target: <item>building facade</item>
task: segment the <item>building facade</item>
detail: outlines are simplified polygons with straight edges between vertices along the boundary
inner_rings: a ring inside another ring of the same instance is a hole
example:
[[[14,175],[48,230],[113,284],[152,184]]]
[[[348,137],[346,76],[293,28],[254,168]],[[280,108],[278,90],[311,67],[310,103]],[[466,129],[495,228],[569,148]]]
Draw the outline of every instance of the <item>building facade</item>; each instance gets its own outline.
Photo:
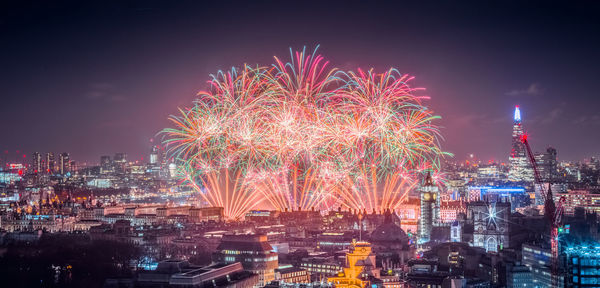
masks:
[[[267,235],[224,235],[219,246],[217,247],[217,251],[214,255],[215,262],[229,264],[237,262],[241,262],[245,270],[250,271],[259,275],[258,286],[262,287],[275,279],[275,271],[278,267],[278,255],[267,241]]]
[[[473,222],[474,231],[473,232],[473,246],[484,248],[488,252],[497,252],[509,246],[509,219],[511,211],[510,207],[510,203],[504,202],[494,202],[492,203],[480,201],[478,202],[472,202],[468,204],[468,219]]]

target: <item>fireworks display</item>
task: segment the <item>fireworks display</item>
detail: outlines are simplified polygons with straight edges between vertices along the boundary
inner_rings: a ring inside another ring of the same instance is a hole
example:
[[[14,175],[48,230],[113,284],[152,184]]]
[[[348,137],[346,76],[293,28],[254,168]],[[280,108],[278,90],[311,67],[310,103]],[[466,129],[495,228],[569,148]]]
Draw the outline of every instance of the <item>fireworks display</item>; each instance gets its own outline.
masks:
[[[438,128],[433,122],[438,118],[422,102],[428,97],[416,95],[422,90],[409,85],[411,78],[393,69],[380,73],[370,70],[346,71],[330,68],[322,56],[299,51],[292,54],[290,62],[283,62],[275,56],[275,64],[269,67],[247,66],[213,75],[207,90],[201,92],[191,107],[180,109],[180,114],[169,118],[174,126],[163,131],[168,151],[177,161],[180,179],[187,185],[197,190],[208,205],[224,207],[225,216],[230,219],[240,219],[250,209],[267,206],[280,210],[327,209],[340,206],[362,211],[381,211],[388,208],[394,209],[407,198],[407,194],[416,184],[423,170],[436,169],[439,159],[445,155],[437,142],[440,137]]]

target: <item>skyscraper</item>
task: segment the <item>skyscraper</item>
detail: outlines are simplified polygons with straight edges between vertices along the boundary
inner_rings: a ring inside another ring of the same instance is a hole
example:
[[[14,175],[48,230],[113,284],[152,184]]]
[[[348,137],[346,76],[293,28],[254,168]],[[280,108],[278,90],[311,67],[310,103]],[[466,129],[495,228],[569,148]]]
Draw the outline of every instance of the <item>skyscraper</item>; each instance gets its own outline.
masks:
[[[54,153],[52,152],[48,152],[47,154],[46,152],[45,167],[45,172],[49,174],[53,173],[55,170],[56,163],[55,162]]]
[[[110,173],[114,171],[113,167],[113,163],[110,156],[104,155],[105,156],[101,156],[100,161],[101,173],[103,174]]]
[[[533,182],[534,178],[534,173],[528,158],[526,148],[521,139],[524,133],[521,121],[521,115],[519,106],[515,106],[514,119],[512,137],[512,144],[511,153],[509,159],[509,167],[508,180],[515,182]]]
[[[126,167],[126,159],[127,155],[124,153],[116,153],[113,160],[115,168],[115,172],[120,174],[125,173]]]
[[[546,153],[542,154],[541,159],[541,163],[538,164],[538,167],[541,167],[540,172],[543,182],[554,182],[558,177],[558,173],[557,150],[552,147],[547,147]]]
[[[38,152],[34,152],[32,156],[32,160],[31,173],[36,174],[40,173],[43,169],[41,154]]]
[[[154,145],[151,150],[149,161],[150,164],[157,164],[159,161],[159,151],[160,149],[158,145]]]
[[[69,154],[65,152],[64,152],[59,155],[59,164],[60,174],[63,175],[67,174],[67,173],[71,172],[71,168]]]

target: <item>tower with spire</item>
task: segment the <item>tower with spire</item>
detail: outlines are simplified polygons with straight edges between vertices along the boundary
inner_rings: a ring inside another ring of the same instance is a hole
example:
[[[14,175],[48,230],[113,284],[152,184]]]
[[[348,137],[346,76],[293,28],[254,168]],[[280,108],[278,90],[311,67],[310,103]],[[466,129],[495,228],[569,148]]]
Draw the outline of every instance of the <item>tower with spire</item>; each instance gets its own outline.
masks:
[[[517,105],[514,112],[511,150],[509,158],[509,165],[508,180],[515,182],[533,182],[534,178],[534,173],[526,153],[526,149],[522,139],[524,132],[522,125],[522,120],[519,106]]]
[[[438,188],[433,181],[433,179],[430,172],[428,172],[420,189],[420,213],[418,229],[419,237],[419,243],[428,243],[431,239],[431,232],[434,225],[439,218],[439,206],[436,204],[439,203],[439,193]]]

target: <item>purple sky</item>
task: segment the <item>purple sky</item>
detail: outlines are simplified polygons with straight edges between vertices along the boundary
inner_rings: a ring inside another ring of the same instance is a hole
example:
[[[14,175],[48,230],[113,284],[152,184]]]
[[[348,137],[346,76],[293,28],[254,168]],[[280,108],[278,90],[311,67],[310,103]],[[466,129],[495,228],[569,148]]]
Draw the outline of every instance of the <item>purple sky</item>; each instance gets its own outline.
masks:
[[[0,149],[10,156],[37,151],[70,152],[74,160],[98,162],[99,155],[125,151],[131,159],[146,158],[153,136],[168,124],[166,120],[178,107],[190,104],[197,91],[203,89],[210,73],[247,63],[271,64],[272,56],[288,57],[288,48],[300,49],[305,45],[311,49],[320,43],[319,52],[334,65],[344,69],[397,67],[401,72],[417,76],[413,84],[425,88],[432,99],[429,104],[442,118],[445,151],[454,152],[459,160],[472,153],[482,160],[506,160],[509,152],[513,105],[521,105],[524,126],[537,152],[549,145],[557,147],[560,159],[578,160],[599,154],[600,129],[600,80],[600,8],[592,2],[571,2],[567,5],[544,2],[515,3],[478,1],[474,2],[391,2],[369,1],[315,2],[259,1],[251,5],[229,1],[207,4],[196,1],[136,1],[100,2],[81,1],[61,4],[36,3],[4,4],[0,9],[0,29],[3,41],[0,47],[0,90],[2,97],[0,108]]]

